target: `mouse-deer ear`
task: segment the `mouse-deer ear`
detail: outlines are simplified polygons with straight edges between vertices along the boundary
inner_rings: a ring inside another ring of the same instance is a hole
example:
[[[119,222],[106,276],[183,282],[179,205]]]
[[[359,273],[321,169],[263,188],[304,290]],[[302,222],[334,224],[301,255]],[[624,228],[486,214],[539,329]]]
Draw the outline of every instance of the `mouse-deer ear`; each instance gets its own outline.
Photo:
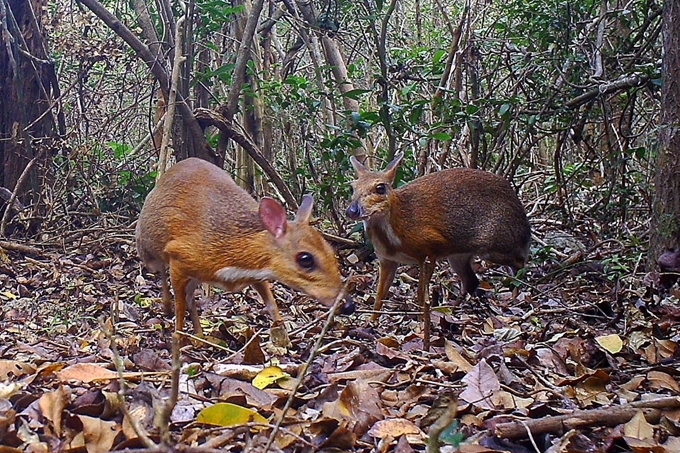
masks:
[[[389,180],[390,182],[394,181],[396,175],[396,171],[400,164],[404,156],[404,153],[400,153],[395,156],[393,160],[388,164],[383,172]]]
[[[297,222],[309,223],[311,217],[313,206],[314,201],[312,196],[306,193],[302,198],[301,203],[296,215],[295,220]]]
[[[274,199],[269,197],[263,197],[260,202],[258,213],[260,218],[264,224],[266,229],[276,238],[280,238],[286,233],[287,223],[286,211],[280,203]]]
[[[364,174],[365,173],[369,171],[355,156],[350,156],[350,162],[358,175]]]

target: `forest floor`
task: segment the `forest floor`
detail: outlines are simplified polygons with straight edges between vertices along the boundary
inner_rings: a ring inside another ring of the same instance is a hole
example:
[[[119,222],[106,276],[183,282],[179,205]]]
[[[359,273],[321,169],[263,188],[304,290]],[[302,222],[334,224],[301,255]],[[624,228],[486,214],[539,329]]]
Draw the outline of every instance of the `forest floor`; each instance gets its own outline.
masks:
[[[292,344],[275,346],[270,339],[270,321],[254,292],[197,294],[204,329],[216,345],[184,340],[178,361],[172,362],[173,320],[164,316],[159,299],[159,280],[141,268],[130,227],[71,231],[61,244],[35,244],[41,252],[31,255],[6,248],[0,255],[0,446],[1,452],[28,451],[102,452],[114,449],[132,451],[265,451],[285,451],[368,451],[559,452],[680,452],[680,307],[674,290],[659,290],[657,275],[644,273],[642,263],[622,263],[623,249],[614,240],[594,244],[586,238],[550,238],[542,232],[515,299],[508,284],[513,281],[498,268],[480,270],[488,296],[452,303],[458,293],[458,279],[445,264],[438,265],[430,289],[437,307],[432,313],[432,348],[423,349],[423,325],[415,302],[417,268],[401,267],[379,321],[369,321],[377,279],[377,260],[361,260],[352,267],[352,292],[359,310],[351,316],[337,316],[326,335],[319,339],[329,309],[277,283],[273,288]],[[346,276],[349,272],[348,256],[359,251],[347,248],[339,251]],[[170,399],[173,381],[179,391],[176,405]],[[182,367],[173,379],[173,363]],[[313,353],[310,367],[300,376]]]

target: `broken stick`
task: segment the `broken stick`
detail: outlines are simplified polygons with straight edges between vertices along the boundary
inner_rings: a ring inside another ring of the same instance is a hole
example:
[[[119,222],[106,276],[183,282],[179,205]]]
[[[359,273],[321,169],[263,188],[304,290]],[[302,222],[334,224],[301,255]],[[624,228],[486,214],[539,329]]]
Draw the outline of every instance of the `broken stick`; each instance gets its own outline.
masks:
[[[563,431],[588,426],[614,426],[627,422],[634,417],[637,412],[642,409],[647,420],[651,423],[658,422],[662,414],[661,409],[675,409],[680,408],[680,397],[665,397],[652,400],[638,401],[628,404],[588,410],[579,410],[568,414],[557,416],[550,416],[539,419],[531,419],[502,423],[495,426],[494,433],[497,437],[508,438],[520,438],[543,433]]]

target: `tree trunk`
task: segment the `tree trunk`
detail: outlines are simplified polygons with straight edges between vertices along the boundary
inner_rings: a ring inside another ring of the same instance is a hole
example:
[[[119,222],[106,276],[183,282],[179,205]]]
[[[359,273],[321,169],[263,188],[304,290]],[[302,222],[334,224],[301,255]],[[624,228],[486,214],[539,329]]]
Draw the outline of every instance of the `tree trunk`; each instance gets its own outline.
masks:
[[[44,166],[41,161],[49,159],[51,142],[47,139],[55,135],[55,125],[63,123],[52,115],[53,97],[59,97],[59,92],[53,63],[46,54],[45,33],[41,20],[43,8],[47,3],[43,0],[0,0],[0,16],[3,20],[0,24],[0,98],[2,105],[0,112],[0,185],[15,193],[22,204],[28,205],[36,201],[40,188],[39,172]],[[28,163],[37,158],[21,185],[17,184]],[[32,230],[38,225],[31,225]]]
[[[666,248],[677,248],[680,244],[680,2],[667,1],[664,6],[662,31],[663,47],[661,103],[661,114],[659,132],[659,153],[655,181],[655,192],[652,217],[648,269],[653,269],[657,259]]]
[[[348,74],[347,66],[339,42],[328,34],[326,30],[319,30],[320,40],[323,47],[326,60],[331,69],[340,93],[344,94],[354,90],[355,87]],[[314,10],[314,3],[298,0],[296,3],[305,21],[311,26],[317,23],[317,14]],[[359,112],[359,102],[351,97],[343,96],[342,99],[344,110],[348,112]],[[354,155],[362,162],[366,157],[365,146],[361,146],[353,151]]]

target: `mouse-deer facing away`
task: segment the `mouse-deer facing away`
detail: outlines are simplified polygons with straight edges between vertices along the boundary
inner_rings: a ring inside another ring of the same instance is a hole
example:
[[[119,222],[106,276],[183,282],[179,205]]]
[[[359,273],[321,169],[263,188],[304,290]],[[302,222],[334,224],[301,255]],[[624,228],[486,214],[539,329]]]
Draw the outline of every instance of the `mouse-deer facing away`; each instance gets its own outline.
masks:
[[[194,290],[199,283],[206,282],[230,291],[237,291],[251,284],[260,295],[271,318],[276,322],[282,321],[267,280],[277,280],[293,288],[300,290],[330,306],[344,290],[334,250],[309,223],[313,202],[312,197],[305,194],[294,221],[288,221],[284,207],[272,198],[265,197],[258,203],[220,168],[204,160],[189,158],[174,165],[160,179],[145,201],[136,228],[136,241],[139,255],[151,271],[160,273],[164,306],[168,315],[172,313],[171,300],[166,274],[168,269],[175,296],[176,330],[182,331],[188,300],[195,333],[200,336],[202,332],[194,298]],[[353,311],[353,307],[349,301],[343,308],[345,313]]]
[[[351,219],[362,220],[379,260],[379,280],[374,310],[380,310],[399,264],[417,264],[420,268],[418,288],[418,300],[425,313],[425,337],[429,342],[429,317],[428,286],[437,260],[446,258],[462,282],[462,294],[474,292],[480,283],[471,266],[473,257],[478,256],[498,264],[510,266],[516,271],[522,268],[527,260],[531,235],[530,225],[523,207],[511,185],[503,177],[482,170],[463,168],[444,170],[421,177],[397,189],[393,188],[396,171],[403,157],[400,153],[383,171],[370,171],[354,157],[350,160],[359,177],[353,183],[352,201],[346,212]]]

